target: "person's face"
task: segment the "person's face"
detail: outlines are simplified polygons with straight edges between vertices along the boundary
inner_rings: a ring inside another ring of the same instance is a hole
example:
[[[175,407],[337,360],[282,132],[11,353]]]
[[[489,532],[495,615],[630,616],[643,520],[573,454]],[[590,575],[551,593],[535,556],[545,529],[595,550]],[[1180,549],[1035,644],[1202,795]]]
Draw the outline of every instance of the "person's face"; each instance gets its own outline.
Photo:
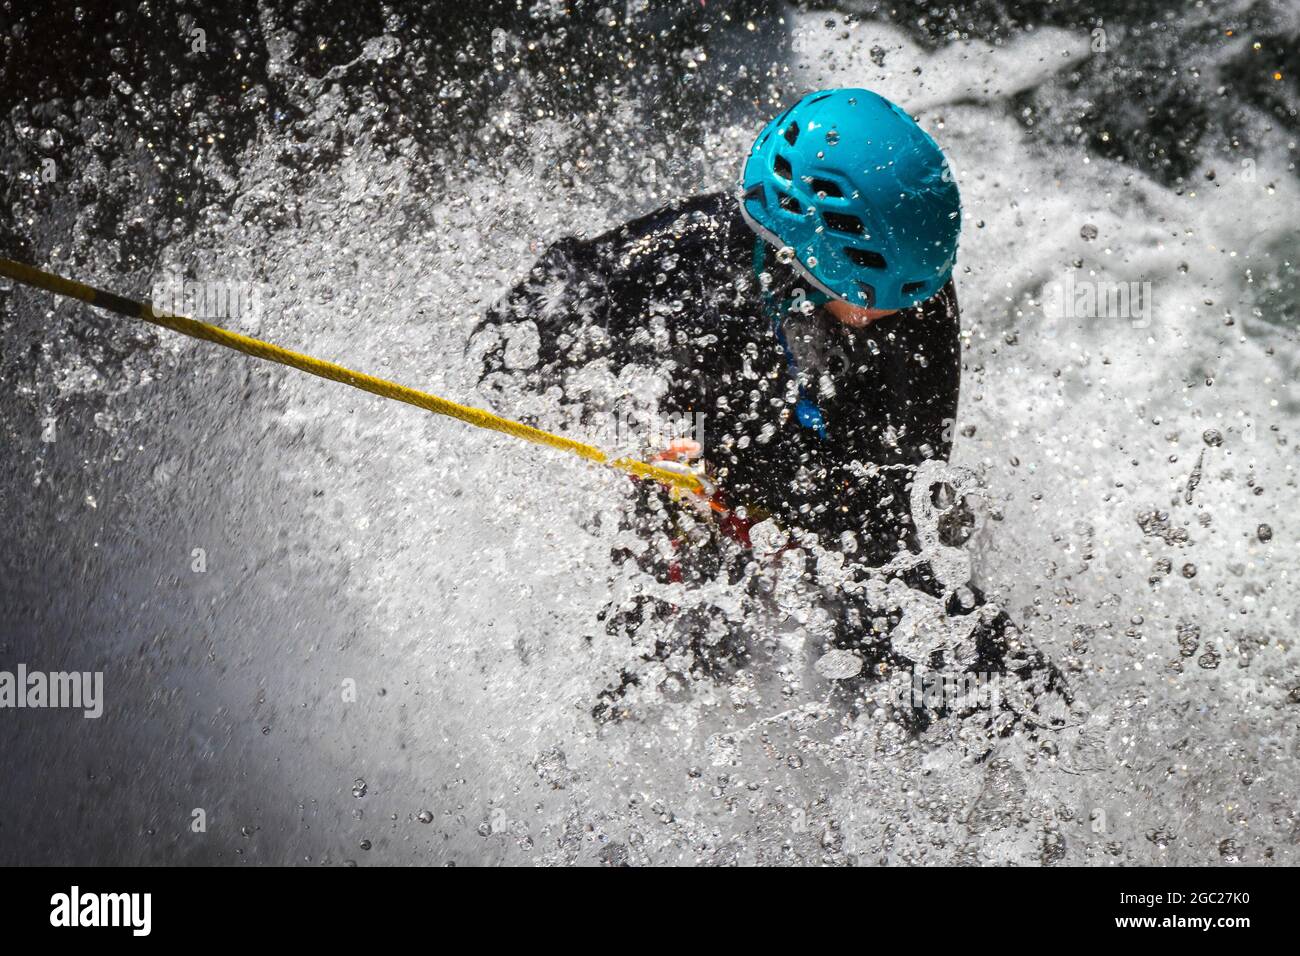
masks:
[[[829,314],[838,321],[847,326],[855,328],[861,328],[880,318],[894,314],[897,310],[886,310],[858,307],[837,299],[828,300],[824,307]]]

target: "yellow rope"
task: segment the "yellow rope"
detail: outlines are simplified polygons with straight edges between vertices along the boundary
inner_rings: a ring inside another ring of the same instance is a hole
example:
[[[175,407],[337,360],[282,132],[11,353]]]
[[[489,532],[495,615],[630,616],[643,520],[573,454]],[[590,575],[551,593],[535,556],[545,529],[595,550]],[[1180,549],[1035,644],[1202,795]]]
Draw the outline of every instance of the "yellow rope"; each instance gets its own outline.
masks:
[[[379,378],[190,318],[157,312],[150,302],[133,300],[0,257],[0,274],[32,287],[43,289],[253,356],[462,421],[472,425],[575,454],[584,459],[683,490],[699,492],[703,486],[695,476],[627,458],[611,459],[599,448]]]

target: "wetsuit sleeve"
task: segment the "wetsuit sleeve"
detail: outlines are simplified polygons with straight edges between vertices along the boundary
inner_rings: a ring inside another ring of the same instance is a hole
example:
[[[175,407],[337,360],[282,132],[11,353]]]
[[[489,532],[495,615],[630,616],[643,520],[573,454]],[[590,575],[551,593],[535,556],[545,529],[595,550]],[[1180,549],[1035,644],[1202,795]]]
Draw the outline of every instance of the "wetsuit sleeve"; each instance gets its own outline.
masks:
[[[480,383],[489,392],[497,390],[510,379],[530,389],[544,391],[553,386],[564,386],[564,369],[582,365],[598,357],[607,345],[606,318],[609,313],[607,256],[601,254],[600,241],[587,242],[568,237],[553,244],[536,262],[527,276],[489,309],[472,334],[468,348],[480,361]]]

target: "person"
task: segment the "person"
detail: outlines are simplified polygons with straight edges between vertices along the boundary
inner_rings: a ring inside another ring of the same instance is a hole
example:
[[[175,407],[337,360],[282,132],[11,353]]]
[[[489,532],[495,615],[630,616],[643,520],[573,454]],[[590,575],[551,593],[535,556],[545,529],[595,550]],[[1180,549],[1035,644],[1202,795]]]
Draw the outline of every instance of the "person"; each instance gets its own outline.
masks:
[[[657,520],[674,544],[667,561],[651,548],[650,568],[666,581],[706,581],[725,573],[738,580],[754,522],[768,519],[787,532],[839,548],[864,575],[919,547],[910,512],[911,484],[918,465],[950,455],[960,386],[960,313],[953,279],[961,222],[959,190],[938,143],[898,106],[865,88],[809,92],[761,129],[745,162],[740,189],[682,199],[591,239],[563,238],[547,249],[524,280],[488,311],[470,339],[482,363],[481,387],[504,402],[530,391],[591,409],[636,382],[655,397],[659,420],[704,422],[694,437],[679,436],[655,457],[689,462],[710,482],[712,521],[704,523],[662,503],[663,489],[641,483],[637,513],[644,530]],[[867,607],[834,595],[840,606],[835,645],[860,653],[867,671],[921,665],[895,652],[885,631],[898,609]],[[1042,671],[1042,660],[1028,651],[1008,665],[1007,620],[1002,614],[976,637],[977,659],[963,666]],[[699,671],[708,674],[744,653],[743,638],[693,647]],[[982,602],[953,600],[920,562],[899,575],[961,614]],[[659,600],[614,614],[625,630],[677,612]],[[884,614],[885,627],[864,627]]]

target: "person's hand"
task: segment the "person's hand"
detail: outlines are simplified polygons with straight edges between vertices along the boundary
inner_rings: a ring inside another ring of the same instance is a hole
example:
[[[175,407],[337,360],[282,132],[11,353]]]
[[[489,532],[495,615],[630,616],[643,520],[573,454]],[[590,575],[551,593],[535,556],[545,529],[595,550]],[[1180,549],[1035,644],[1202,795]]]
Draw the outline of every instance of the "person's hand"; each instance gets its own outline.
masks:
[[[702,447],[700,443],[692,439],[686,438],[679,438],[669,442],[665,449],[656,454],[652,460],[659,462],[670,462],[687,463],[699,459],[702,454]]]
[[[708,479],[706,462],[702,458],[703,448],[699,442],[688,438],[678,438],[670,441],[665,448],[653,456],[652,460],[657,466],[695,476],[700,485],[700,490],[691,493],[697,504],[715,510],[719,509],[713,502],[717,487]]]

